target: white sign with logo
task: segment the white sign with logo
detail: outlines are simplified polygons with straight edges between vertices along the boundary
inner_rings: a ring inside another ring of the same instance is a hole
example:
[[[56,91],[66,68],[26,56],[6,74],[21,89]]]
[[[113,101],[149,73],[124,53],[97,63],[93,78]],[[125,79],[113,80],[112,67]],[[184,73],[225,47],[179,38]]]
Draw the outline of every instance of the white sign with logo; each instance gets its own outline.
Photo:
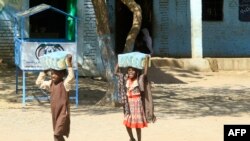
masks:
[[[66,51],[71,53],[69,54],[72,54],[73,59],[72,61],[74,70],[75,69],[77,69],[77,59],[76,61],[77,54],[77,50],[76,43],[74,42],[30,42],[21,42],[20,47],[17,51],[16,49],[16,53],[15,57],[18,57],[16,63],[22,70],[43,70],[43,68],[40,63],[39,58],[41,56],[45,54],[54,52],[59,51]]]

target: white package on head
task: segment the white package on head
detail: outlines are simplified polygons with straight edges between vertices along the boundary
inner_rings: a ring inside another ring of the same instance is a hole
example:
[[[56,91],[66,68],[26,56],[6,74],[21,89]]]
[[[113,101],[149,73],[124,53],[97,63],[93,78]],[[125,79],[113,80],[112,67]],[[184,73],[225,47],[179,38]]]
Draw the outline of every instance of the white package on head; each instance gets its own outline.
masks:
[[[49,53],[44,55],[40,57],[39,58],[41,64],[44,69],[49,69],[62,70],[67,68],[67,66],[65,60],[68,54],[70,54],[69,52],[65,51],[56,51],[58,52]]]
[[[132,67],[140,69],[144,69],[146,57],[150,56],[147,54],[142,53],[138,52],[130,52],[132,53],[119,54],[118,57],[118,66],[121,67]]]

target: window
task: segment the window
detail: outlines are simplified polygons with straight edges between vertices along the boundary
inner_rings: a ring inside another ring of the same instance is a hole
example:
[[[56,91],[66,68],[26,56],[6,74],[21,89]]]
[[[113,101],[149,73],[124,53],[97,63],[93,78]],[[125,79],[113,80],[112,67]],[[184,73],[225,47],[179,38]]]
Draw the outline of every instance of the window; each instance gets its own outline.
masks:
[[[250,21],[250,0],[239,0],[239,20],[242,21]]]
[[[65,30],[66,24],[65,26],[66,16],[62,14],[49,9],[37,14],[30,16],[30,38],[51,38],[60,39],[65,38],[66,31]],[[63,11],[66,11],[67,5],[67,0],[30,0],[30,7],[31,7],[44,3],[50,5],[59,9]]]
[[[223,19],[223,0],[202,0],[202,20],[205,21],[222,21]]]

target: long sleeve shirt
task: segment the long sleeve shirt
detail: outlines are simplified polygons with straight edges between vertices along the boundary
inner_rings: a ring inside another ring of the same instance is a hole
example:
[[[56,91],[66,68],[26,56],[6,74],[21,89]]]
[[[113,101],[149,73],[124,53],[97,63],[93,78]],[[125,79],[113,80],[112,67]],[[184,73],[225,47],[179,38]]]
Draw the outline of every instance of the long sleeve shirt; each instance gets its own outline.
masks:
[[[45,80],[46,76],[46,75],[44,72],[40,72],[38,77],[36,81],[36,85],[40,87],[42,89],[44,89],[49,90],[52,82],[52,80],[47,80],[47,81]],[[66,78],[63,83],[64,83],[64,84],[66,91],[70,91],[72,88],[74,81],[75,78],[73,69],[72,67],[68,67],[68,74]]]

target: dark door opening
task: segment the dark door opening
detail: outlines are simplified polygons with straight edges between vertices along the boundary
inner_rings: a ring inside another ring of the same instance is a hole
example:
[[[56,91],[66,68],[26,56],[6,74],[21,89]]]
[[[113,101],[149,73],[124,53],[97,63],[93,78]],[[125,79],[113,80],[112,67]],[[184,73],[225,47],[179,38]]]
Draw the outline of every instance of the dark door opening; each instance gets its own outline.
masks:
[[[30,16],[30,38],[54,38],[58,39],[61,38],[65,38],[66,34],[65,32],[66,22],[66,16],[52,10],[47,10],[40,13]],[[30,0],[30,7],[36,6],[43,3],[46,4],[50,5],[63,11],[66,11],[67,9],[67,0]]]
[[[125,5],[120,1],[116,1],[116,31],[115,29],[116,33],[115,42],[116,40],[115,46],[115,50],[116,54],[122,53],[123,52],[127,36],[132,26],[133,18],[133,13],[130,11],[129,10],[126,5]],[[153,1],[151,0],[134,0],[141,6],[142,12],[142,22],[141,29],[146,28],[149,30],[149,34],[151,35],[152,38],[152,12],[153,8],[152,5]]]

